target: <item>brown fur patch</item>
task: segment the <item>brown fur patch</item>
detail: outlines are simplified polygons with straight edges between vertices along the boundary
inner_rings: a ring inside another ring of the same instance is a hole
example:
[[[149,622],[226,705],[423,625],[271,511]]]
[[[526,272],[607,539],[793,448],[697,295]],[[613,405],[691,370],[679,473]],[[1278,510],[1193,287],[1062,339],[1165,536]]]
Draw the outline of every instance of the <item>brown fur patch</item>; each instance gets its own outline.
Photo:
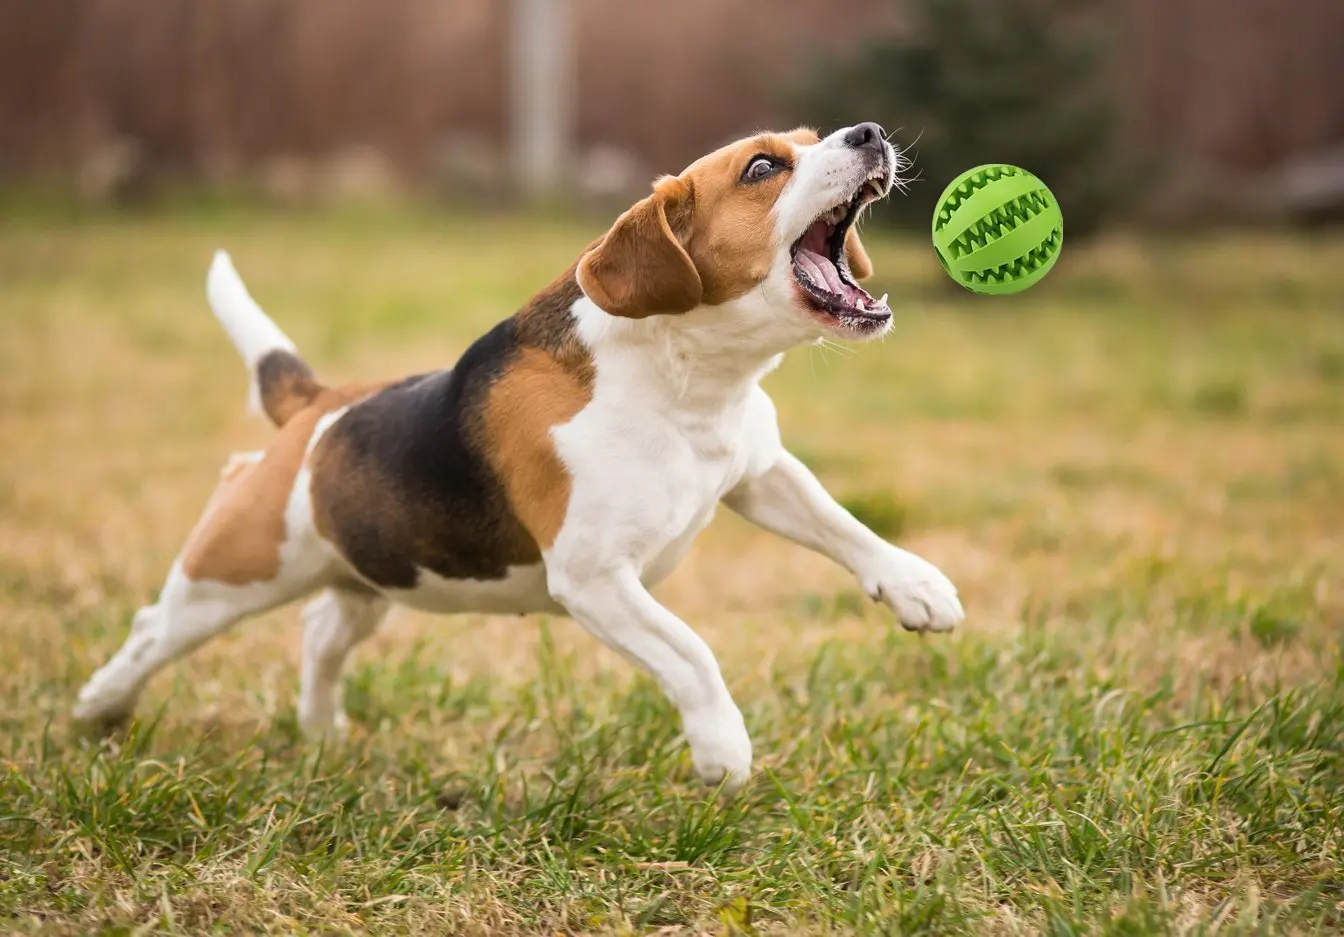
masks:
[[[597,249],[589,253],[582,263],[577,277],[588,296],[603,310],[613,315],[640,319],[655,314],[687,312],[699,305],[703,296],[703,283],[696,266],[681,243],[680,234],[691,205],[691,190],[683,180],[671,178],[658,181],[654,194],[642,200],[620,217]]]
[[[521,345],[539,348],[555,359],[558,364],[586,386],[590,386],[595,378],[595,370],[589,350],[577,336],[571,312],[572,306],[584,295],[577,284],[577,262],[536,295],[514,317],[518,340]],[[585,253],[598,243],[594,242],[585,249]]]
[[[193,580],[210,580],[235,585],[274,580],[280,569],[279,549],[286,536],[285,509],[308,442],[321,411],[311,406],[293,418],[282,428],[259,461],[250,463],[234,461],[225,469],[202,517],[184,545],[181,562],[184,573]]]
[[[233,456],[221,472],[221,479],[197,525],[189,535],[181,553],[182,570],[188,578],[240,585],[274,580],[282,567],[279,550],[287,535],[285,511],[313,431],[322,416],[367,394],[380,385],[354,384],[335,390],[319,389],[308,405],[289,416],[259,460],[246,456]]]
[[[324,389],[315,377],[308,365],[292,352],[282,349],[276,349],[264,355],[256,365],[256,374],[263,410],[276,426],[282,426],[313,401]]]
[[[571,478],[555,449],[550,429],[571,420],[592,398],[591,380],[566,370],[559,361],[537,348],[524,348],[509,369],[491,385],[483,416],[487,459],[502,481],[512,510],[543,550],[551,545],[563,524],[571,488]]]
[[[682,175],[694,193],[692,214],[682,234],[687,252],[701,275],[704,304],[715,305],[737,298],[752,289],[767,276],[775,256],[773,209],[791,174],[784,171],[752,185],[738,182],[750,161],[759,154],[775,156],[791,165],[797,159],[797,147],[817,142],[815,133],[797,130],[791,134],[761,134],[723,148],[692,163]]]

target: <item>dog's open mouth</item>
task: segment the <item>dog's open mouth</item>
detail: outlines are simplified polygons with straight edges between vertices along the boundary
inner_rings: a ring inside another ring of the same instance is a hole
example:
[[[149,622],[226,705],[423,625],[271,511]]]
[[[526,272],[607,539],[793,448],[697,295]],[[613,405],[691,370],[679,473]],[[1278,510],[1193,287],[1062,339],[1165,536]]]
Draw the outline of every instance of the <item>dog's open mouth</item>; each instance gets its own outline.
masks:
[[[880,329],[892,317],[885,295],[877,300],[857,284],[849,268],[844,249],[846,234],[867,203],[884,195],[886,168],[881,168],[861,184],[851,198],[822,213],[791,247],[794,274],[804,301],[811,309],[850,331],[865,333]]]

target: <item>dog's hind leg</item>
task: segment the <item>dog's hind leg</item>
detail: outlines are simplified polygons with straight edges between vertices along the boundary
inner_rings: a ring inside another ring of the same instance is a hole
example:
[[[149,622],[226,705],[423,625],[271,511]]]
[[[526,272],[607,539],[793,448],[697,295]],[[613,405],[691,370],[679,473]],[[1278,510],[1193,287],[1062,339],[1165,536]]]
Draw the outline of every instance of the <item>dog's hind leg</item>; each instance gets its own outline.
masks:
[[[74,713],[76,720],[107,728],[128,719],[143,688],[154,673],[218,635],[242,619],[268,610],[306,594],[317,584],[302,577],[280,577],[271,582],[236,585],[190,578],[175,563],[156,604],[143,607],[135,614],[129,636],[114,657],[91,677],[79,693]]]
[[[390,603],[378,594],[333,588],[325,591],[307,604],[303,610],[304,630],[298,717],[301,728],[311,737],[320,737],[329,733],[339,736],[347,731],[348,721],[341,704],[341,673],[346,657],[356,644],[370,636],[387,613]]]
[[[151,674],[243,619],[304,596],[326,584],[331,561],[312,531],[310,495],[302,460],[320,414],[313,408],[286,424],[266,452],[237,455],[225,466],[217,488],[169,574],[158,601],[136,613],[130,636],[112,660],[94,675],[80,693],[74,716],[82,721],[109,725],[128,717]]]

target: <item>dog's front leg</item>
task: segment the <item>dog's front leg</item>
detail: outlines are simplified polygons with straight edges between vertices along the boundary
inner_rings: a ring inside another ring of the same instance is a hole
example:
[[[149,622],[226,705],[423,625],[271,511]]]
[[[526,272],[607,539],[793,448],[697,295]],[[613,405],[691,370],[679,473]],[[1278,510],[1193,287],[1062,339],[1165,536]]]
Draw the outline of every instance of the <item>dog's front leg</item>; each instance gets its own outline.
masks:
[[[607,570],[585,569],[582,563],[564,563],[548,559],[548,578],[551,595],[589,632],[652,675],[680,712],[696,771],[708,785],[722,784],[731,793],[741,787],[750,772],[752,749],[741,713],[729,693],[711,649],[690,627],[662,605],[645,589],[634,569],[628,566]]]
[[[850,570],[871,597],[889,606],[907,631],[949,631],[965,617],[955,587],[942,572],[926,560],[886,542],[837,503],[810,471],[795,457],[781,449],[766,470],[742,481],[724,500],[725,504],[754,523],[824,555]]]

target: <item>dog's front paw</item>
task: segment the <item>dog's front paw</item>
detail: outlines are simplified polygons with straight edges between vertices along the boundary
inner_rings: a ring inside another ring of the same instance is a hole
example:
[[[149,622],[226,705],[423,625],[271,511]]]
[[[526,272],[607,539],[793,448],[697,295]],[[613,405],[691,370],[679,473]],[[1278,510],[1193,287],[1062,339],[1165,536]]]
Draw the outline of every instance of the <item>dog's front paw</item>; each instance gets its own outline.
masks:
[[[722,786],[723,792],[730,795],[737,792],[749,778],[752,759],[752,745],[740,712],[735,705],[730,704],[694,713],[683,713],[683,727],[690,747],[695,770],[704,783],[711,786]]]
[[[134,701],[123,703],[108,703],[91,694],[82,693],[71,714],[78,731],[92,739],[99,739],[116,733],[128,724],[133,714]]]
[[[948,632],[965,619],[965,615],[955,586],[937,567],[914,554],[894,548],[861,577],[862,586],[869,596],[889,607],[906,630],[921,632]]]

